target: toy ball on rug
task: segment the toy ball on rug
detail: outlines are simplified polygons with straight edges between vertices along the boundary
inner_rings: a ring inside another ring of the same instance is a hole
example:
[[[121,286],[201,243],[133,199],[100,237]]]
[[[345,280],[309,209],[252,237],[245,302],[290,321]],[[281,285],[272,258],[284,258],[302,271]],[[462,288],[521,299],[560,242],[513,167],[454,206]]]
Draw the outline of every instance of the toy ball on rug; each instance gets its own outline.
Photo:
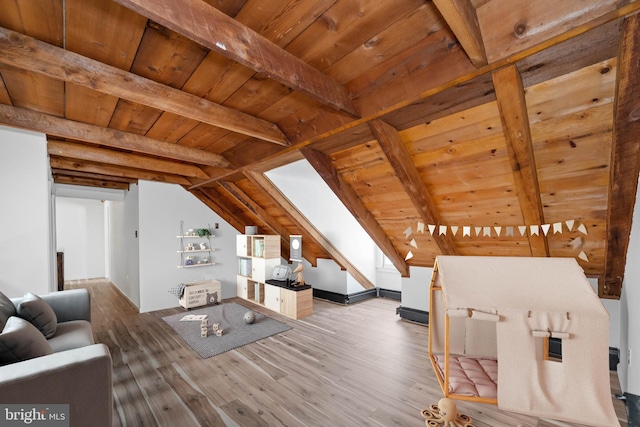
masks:
[[[425,425],[428,427],[474,427],[471,418],[465,415],[458,413],[456,405],[454,401],[448,398],[444,398],[439,401],[437,405],[433,404],[427,409],[422,410],[421,413],[425,421]]]
[[[253,311],[249,311],[245,313],[243,318],[245,323],[248,324],[252,324],[255,322],[256,318],[255,314]]]

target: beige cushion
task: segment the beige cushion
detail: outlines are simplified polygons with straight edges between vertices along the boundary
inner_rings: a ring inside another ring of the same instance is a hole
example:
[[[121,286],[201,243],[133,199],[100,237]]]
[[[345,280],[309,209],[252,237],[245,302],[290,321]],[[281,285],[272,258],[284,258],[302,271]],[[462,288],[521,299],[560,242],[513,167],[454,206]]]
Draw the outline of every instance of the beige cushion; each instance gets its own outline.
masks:
[[[0,365],[4,365],[46,355],[51,354],[52,350],[48,342],[41,332],[32,324],[26,320],[12,315],[8,320],[4,328],[0,334]]]
[[[41,331],[45,338],[51,338],[56,333],[57,323],[57,317],[51,306],[38,296],[28,292],[24,296],[22,300],[17,307],[17,315],[22,318],[32,323],[37,329]]]

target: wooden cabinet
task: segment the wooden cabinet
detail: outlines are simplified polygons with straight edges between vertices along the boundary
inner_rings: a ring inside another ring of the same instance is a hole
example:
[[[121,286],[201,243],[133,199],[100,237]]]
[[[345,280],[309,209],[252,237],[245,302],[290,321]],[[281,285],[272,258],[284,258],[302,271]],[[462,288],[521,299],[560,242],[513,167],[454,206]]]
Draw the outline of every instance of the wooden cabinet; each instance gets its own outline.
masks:
[[[287,288],[286,282],[270,281],[274,268],[281,264],[280,253],[280,236],[274,235],[238,235],[236,251],[238,259],[237,296],[294,319],[298,319],[312,315],[313,308],[311,285],[298,288]]]

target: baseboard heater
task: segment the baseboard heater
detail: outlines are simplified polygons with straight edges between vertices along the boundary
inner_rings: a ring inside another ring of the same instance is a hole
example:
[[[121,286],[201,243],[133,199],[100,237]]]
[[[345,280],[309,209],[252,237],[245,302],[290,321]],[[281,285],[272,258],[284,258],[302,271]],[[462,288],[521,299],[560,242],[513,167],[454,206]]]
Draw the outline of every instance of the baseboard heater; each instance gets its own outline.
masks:
[[[429,323],[429,312],[421,310],[405,307],[400,306],[396,309],[396,313],[403,319],[415,322],[426,325],[430,324]]]
[[[351,304],[378,297],[390,298],[399,301],[401,298],[401,292],[399,291],[390,290],[379,288],[372,289],[350,294],[342,294],[334,292],[317,289],[313,288],[313,296],[316,298],[322,299],[341,304]]]

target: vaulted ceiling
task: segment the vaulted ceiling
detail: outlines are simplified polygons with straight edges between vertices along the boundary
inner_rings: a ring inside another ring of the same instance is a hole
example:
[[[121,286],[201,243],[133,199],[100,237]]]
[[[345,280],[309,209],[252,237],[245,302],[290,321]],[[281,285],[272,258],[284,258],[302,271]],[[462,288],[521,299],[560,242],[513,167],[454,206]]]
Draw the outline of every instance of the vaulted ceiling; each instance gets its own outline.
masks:
[[[404,276],[411,266],[431,266],[438,254],[577,257],[588,275],[599,278],[599,296],[617,298],[620,294],[640,166],[640,1],[588,0],[391,0],[3,0],[0,15],[0,124],[46,133],[53,177],[59,183],[124,188],[141,179],[181,184],[241,232],[247,224],[258,225],[261,232],[281,234],[286,253],[289,233],[305,235],[304,255],[313,265],[318,258],[332,258],[367,287],[372,286],[295,208],[264,175],[264,171],[306,158]]]

